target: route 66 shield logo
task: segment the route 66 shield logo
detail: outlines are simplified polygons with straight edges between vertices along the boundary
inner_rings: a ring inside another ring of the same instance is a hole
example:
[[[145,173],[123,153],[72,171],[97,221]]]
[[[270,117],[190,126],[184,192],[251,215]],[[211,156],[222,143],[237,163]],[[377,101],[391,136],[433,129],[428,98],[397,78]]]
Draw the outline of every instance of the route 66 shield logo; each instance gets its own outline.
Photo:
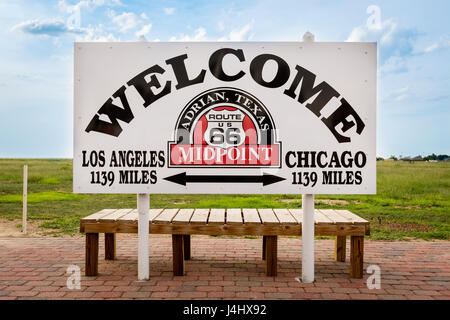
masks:
[[[168,151],[170,159],[169,167],[190,167],[194,168],[205,167],[211,168],[216,167],[239,168],[246,167],[280,167],[281,147],[281,142],[277,140],[275,123],[267,109],[257,98],[242,90],[235,88],[214,88],[199,94],[187,104],[179,116],[175,128],[175,140],[168,143]]]
[[[245,115],[243,112],[235,108],[218,107],[213,109],[206,113],[207,127],[204,134],[204,139],[207,144],[213,147],[219,147],[225,149],[232,147],[236,147],[243,144],[245,142],[246,134],[243,127],[243,122]]]

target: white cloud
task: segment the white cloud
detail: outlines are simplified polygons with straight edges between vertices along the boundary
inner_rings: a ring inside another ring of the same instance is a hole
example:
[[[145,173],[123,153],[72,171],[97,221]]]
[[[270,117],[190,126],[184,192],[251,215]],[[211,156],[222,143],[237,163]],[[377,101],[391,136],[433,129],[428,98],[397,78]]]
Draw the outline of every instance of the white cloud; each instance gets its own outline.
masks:
[[[404,87],[399,89],[394,92],[395,97],[394,98],[395,101],[402,101],[409,97],[410,96],[406,93],[409,91],[409,87]]]
[[[57,19],[37,20],[35,19],[22,22],[12,27],[10,31],[14,31],[18,30],[28,34],[37,35],[51,36],[56,37],[66,34],[80,34],[85,32],[85,29],[69,27],[62,21]]]
[[[75,10],[79,10],[83,8],[94,9],[101,6],[119,6],[123,5],[120,0],[82,0],[78,2],[73,5],[68,4],[65,0],[61,0],[58,2],[58,6],[62,11],[70,13],[74,12]]]
[[[407,99],[410,97],[409,92],[409,87],[407,86],[392,91],[385,97],[381,100],[386,101],[397,101],[397,102],[406,100]]]
[[[76,40],[78,41],[97,42],[103,42],[120,41],[120,38],[115,37],[114,34],[106,32],[103,29],[103,25],[98,25],[93,27],[89,26],[86,30],[86,34],[83,36],[78,36]]]
[[[148,22],[146,25],[142,25],[144,22],[144,20],[148,20],[148,16],[144,13],[142,13],[138,16],[133,12],[124,12],[118,15],[112,10],[108,9],[108,16],[112,21],[114,23],[118,26],[121,32],[124,33],[130,30],[135,29],[140,26],[142,26],[140,30],[135,33],[138,37],[146,34],[150,31],[152,24]]]
[[[407,72],[408,70],[407,62],[405,58],[400,57],[396,56],[393,56],[388,58],[384,64],[380,67],[380,72],[382,75],[389,74],[397,74]]]
[[[119,26],[121,32],[125,32],[131,29],[133,29],[137,27],[140,21],[138,17],[135,13],[131,12],[125,12],[119,15],[115,15],[113,11],[112,12],[112,21]]]
[[[56,19],[49,19],[45,20],[30,20],[22,22],[12,27],[10,31],[19,31],[36,36],[53,37],[53,44],[59,48],[62,44],[59,38],[68,35],[75,36],[75,41],[103,42],[108,41],[120,41],[120,38],[115,36],[114,33],[108,32],[104,30],[104,26],[102,24],[80,28],[81,27],[71,26],[63,21]],[[151,23],[143,26],[139,32],[145,34],[149,32],[151,28]],[[130,23],[127,24],[127,19],[125,19],[122,26],[125,30],[129,27]]]
[[[148,25],[144,25],[140,30],[136,32],[136,36],[139,37],[147,35],[150,31],[152,27],[152,24],[146,24]]]
[[[77,10],[81,10],[83,8],[91,8],[91,9],[97,6],[98,2],[82,0],[77,3],[73,5],[68,4],[65,0],[61,0],[58,2],[58,6],[62,11],[66,12],[71,13]],[[100,4],[103,5],[103,4],[104,3]]]
[[[66,23],[69,27],[81,28],[81,13],[82,9],[87,9],[91,11],[98,7],[105,6],[110,6],[121,5],[120,0],[82,0],[72,5],[67,3],[66,0],[61,0],[58,2],[58,6],[61,11],[69,15],[68,19]]]
[[[425,54],[426,53],[430,53],[440,49],[449,48],[450,46],[450,38],[446,35],[447,36],[442,36],[440,40],[439,41],[432,44],[424,49]]]
[[[392,19],[388,19],[383,21],[380,19],[375,26],[368,23],[365,25],[355,27],[351,32],[346,41],[350,42],[371,41],[376,41],[379,45],[379,57],[380,65],[383,66],[387,63],[394,57],[407,58],[413,56],[416,50],[414,48],[418,33],[415,29],[407,28],[399,28],[397,22]]]
[[[172,15],[174,13],[175,9],[176,8],[164,8],[164,10],[165,14],[170,15]]]
[[[363,40],[366,36],[368,32],[366,29],[360,26],[354,28],[349,36],[346,41],[349,42],[359,42]]]
[[[203,41],[207,40],[206,35],[206,29],[202,27],[196,29],[193,36],[185,35],[184,34],[182,35],[178,38],[174,36],[170,38],[170,41],[182,41],[186,42],[193,41]]]
[[[439,48],[439,44],[437,43],[435,43],[427,47],[424,51],[425,53],[429,53],[434,51],[438,49]]]
[[[381,43],[385,43],[386,44],[391,42],[393,38],[393,35],[397,28],[397,24],[392,19],[388,19],[381,22],[379,26],[375,28],[376,27],[370,27],[366,25],[364,26],[358,26],[353,29],[346,41],[349,42],[354,42],[367,41],[373,39],[380,39]]]
[[[219,41],[243,41],[251,39],[252,35],[249,35],[250,30],[252,29],[252,25],[250,23],[240,28],[242,29],[236,29],[231,31],[227,36],[220,38],[219,37]]]
[[[250,23],[241,28],[232,30],[229,34],[216,40],[218,41],[243,41],[248,40],[252,38],[253,34],[249,34],[252,28],[252,24]],[[201,27],[195,30],[194,35],[181,34],[179,37],[173,36],[170,39],[170,41],[204,41],[208,40],[207,36],[207,32],[205,28]]]

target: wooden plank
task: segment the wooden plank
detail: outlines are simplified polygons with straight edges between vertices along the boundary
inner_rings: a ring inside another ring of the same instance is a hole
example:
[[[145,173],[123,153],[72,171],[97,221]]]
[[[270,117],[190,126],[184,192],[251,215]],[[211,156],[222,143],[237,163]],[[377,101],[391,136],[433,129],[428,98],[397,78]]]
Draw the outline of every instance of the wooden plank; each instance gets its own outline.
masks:
[[[189,235],[183,235],[183,239],[184,253],[184,259],[186,260],[190,260],[191,256],[191,236]]]
[[[280,223],[276,215],[274,214],[273,209],[258,209],[258,212],[260,217],[263,224],[268,225],[276,225]]]
[[[265,256],[266,266],[266,275],[269,276],[276,276],[277,274],[277,236],[266,236],[266,252]]]
[[[365,235],[368,236],[370,235],[370,224],[368,223],[366,224],[365,225]]]
[[[369,224],[368,221],[347,210],[332,210],[322,209],[315,211],[315,223],[322,223],[345,222],[354,223]],[[130,221],[134,221],[138,219],[138,212],[136,208],[121,216],[122,210],[131,210],[129,209],[104,209],[100,211],[81,219],[82,222],[103,220],[103,219],[107,220]],[[300,223],[302,222],[302,209],[273,209],[278,219],[282,223],[291,223],[295,222]],[[241,209],[228,209],[226,212],[226,224],[242,224],[242,220]],[[150,209],[150,221],[157,217],[164,209]],[[184,211],[183,215],[189,215],[189,210],[193,212],[194,209],[181,209],[176,218]],[[288,211],[291,215],[293,219],[291,219],[287,214]],[[176,222],[179,223],[183,223],[181,219]]]
[[[224,235],[254,235],[258,236],[267,235],[301,235],[302,229],[301,224],[293,225],[265,225],[261,224],[223,225],[191,224],[186,225],[176,224],[152,224],[148,231],[152,234],[179,234]],[[315,235],[322,236],[350,235],[362,236],[366,233],[366,229],[364,225],[356,224],[315,224]],[[86,222],[81,225],[85,233],[137,233],[138,222],[128,223],[120,223],[114,222],[106,223]]]
[[[288,209],[273,209],[274,212],[278,219],[281,224],[298,224],[297,220],[292,216]]]
[[[172,223],[183,224],[188,224],[194,211],[194,209],[180,209],[178,213],[176,215],[172,220]]]
[[[165,209],[150,209],[149,212],[149,221],[151,222],[161,214],[164,210]]]
[[[176,276],[183,276],[184,274],[184,256],[183,235],[174,235],[176,234],[172,235],[173,258],[173,275]]]
[[[164,209],[159,215],[152,220],[152,223],[155,224],[170,224],[173,218],[177,213],[179,209]]]
[[[363,264],[364,242],[364,236],[351,236],[350,243],[351,241],[350,262],[350,278],[363,278]]]
[[[345,262],[346,256],[346,236],[336,236],[335,243],[335,260],[341,262]]]
[[[266,245],[267,239],[266,237],[268,236],[263,236],[262,251],[262,260],[265,260],[266,258]]]
[[[98,255],[99,241],[99,237],[98,233],[86,233],[85,256],[85,276],[98,276]]]
[[[207,222],[210,209],[195,209],[190,221],[190,224],[205,224],[205,226]]]
[[[303,210],[301,209],[288,209],[288,210],[296,221],[297,221],[298,224],[302,224],[303,218]]]
[[[347,219],[353,223],[367,224],[370,223],[366,220],[351,212],[347,210],[334,210],[335,213]]]
[[[244,209],[242,210],[243,214],[243,222],[248,225],[251,224],[261,224],[261,222],[260,218],[256,209]]]
[[[211,209],[208,220],[208,224],[213,224],[211,225],[218,224],[224,224],[225,222],[225,209],[218,208],[220,209]]]
[[[123,216],[124,216],[132,212],[134,210],[130,208],[131,209],[119,209],[114,212],[100,218],[99,217],[99,221],[116,221]]]
[[[100,211],[90,215],[86,217],[81,219],[83,221],[97,220],[103,217],[116,211],[118,210],[116,209],[104,209]]]
[[[114,233],[105,233],[105,260],[115,260],[116,256],[116,234]]]
[[[235,225],[242,225],[243,223],[241,209],[237,209],[233,208],[231,209],[227,209],[226,212],[226,224]]]
[[[133,210],[124,216],[120,217],[117,221],[121,223],[127,223],[137,221],[139,216],[139,213],[137,209],[133,209]],[[152,221],[156,216],[164,210],[162,209],[149,209],[149,221]]]
[[[329,218],[326,214],[324,214],[322,210],[315,210],[314,219],[315,220],[315,224],[334,224],[335,222]]]
[[[352,223],[352,221],[351,220],[340,215],[335,212],[335,210],[331,209],[320,209],[319,211],[321,212],[330,219],[334,223],[341,223],[339,224],[346,223],[344,224]]]
[[[133,209],[133,210],[125,215],[120,217],[118,220],[119,222],[128,221],[133,221],[138,219],[138,211],[137,209]]]

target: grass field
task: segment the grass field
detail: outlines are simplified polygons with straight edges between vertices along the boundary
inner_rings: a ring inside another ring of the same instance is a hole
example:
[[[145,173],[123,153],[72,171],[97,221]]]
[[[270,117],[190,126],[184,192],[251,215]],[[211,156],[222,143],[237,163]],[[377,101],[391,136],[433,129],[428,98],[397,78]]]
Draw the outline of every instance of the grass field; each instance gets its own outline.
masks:
[[[377,162],[377,195],[322,195],[316,197],[316,208],[324,208],[347,209],[371,221],[371,238],[389,240],[418,238],[427,240],[436,239],[450,239],[450,163],[427,163]],[[56,236],[62,233],[71,234],[78,234],[79,218],[104,208],[136,208],[136,196],[132,194],[128,195],[81,195],[72,193],[72,160],[64,159],[0,159],[0,216],[9,219],[20,219],[22,210],[22,172],[24,163],[29,165],[29,176],[28,215],[30,220],[38,220],[43,231]],[[290,195],[151,195],[151,207],[156,208],[168,208],[173,207],[188,208],[242,208],[246,207],[267,208],[297,208],[301,206],[301,196]]]

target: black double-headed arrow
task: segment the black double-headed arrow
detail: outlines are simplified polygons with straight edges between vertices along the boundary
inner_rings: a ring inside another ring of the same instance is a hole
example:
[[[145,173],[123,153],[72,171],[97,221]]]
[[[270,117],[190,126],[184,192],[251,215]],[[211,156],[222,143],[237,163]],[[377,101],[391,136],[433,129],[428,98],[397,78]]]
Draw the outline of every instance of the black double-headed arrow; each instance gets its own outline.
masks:
[[[179,174],[178,174],[164,178],[165,180],[185,186],[186,186],[186,183],[262,183],[264,186],[285,180],[285,178],[265,173],[261,175],[252,176],[246,175],[188,175],[184,172]]]

